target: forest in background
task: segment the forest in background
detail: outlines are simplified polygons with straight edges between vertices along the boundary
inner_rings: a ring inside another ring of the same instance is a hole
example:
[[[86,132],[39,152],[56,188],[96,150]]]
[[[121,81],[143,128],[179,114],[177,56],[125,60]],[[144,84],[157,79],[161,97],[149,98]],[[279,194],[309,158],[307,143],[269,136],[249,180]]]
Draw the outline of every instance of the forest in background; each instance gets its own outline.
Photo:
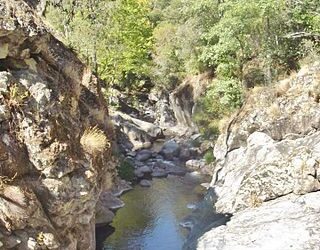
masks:
[[[132,94],[139,91],[148,91],[152,86],[169,91],[175,88],[188,76],[204,73],[209,73],[214,76],[212,81],[203,97],[198,101],[201,110],[195,118],[199,125],[208,129],[213,133],[217,132],[215,122],[241,105],[247,89],[257,86],[270,86],[276,81],[299,69],[302,63],[315,61],[319,56],[320,42],[320,0],[315,0],[55,0],[47,4],[44,15],[60,38],[84,60],[110,86]]]

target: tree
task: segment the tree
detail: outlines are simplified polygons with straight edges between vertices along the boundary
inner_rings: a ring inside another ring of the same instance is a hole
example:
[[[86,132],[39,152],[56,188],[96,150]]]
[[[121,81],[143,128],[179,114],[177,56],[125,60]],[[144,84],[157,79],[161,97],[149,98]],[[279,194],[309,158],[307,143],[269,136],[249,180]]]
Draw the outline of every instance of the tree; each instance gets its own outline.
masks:
[[[152,36],[153,28],[148,15],[150,12],[150,4],[148,0],[121,0],[115,8],[109,27],[109,29],[104,29],[103,35],[106,37],[105,52],[103,57],[100,62],[101,66],[100,75],[109,83],[128,88],[142,84],[149,79],[151,59],[151,53],[153,41]]]
[[[104,29],[109,26],[110,20],[112,14],[113,6],[116,4],[112,1],[106,0],[60,0],[56,4],[52,3],[47,6],[45,14],[46,17],[52,25],[60,34],[61,39],[70,47],[74,49],[86,62],[96,72],[98,72],[99,62],[103,52],[103,45],[106,41],[101,32]]]

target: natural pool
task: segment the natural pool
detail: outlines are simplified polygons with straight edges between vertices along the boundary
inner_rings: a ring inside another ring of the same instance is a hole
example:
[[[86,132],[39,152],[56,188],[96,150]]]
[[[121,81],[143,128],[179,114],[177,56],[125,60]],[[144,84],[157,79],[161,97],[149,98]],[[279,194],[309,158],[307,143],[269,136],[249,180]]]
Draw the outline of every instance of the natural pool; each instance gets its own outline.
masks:
[[[128,249],[137,250],[178,250],[182,248],[188,234],[188,230],[181,227],[179,224],[184,218],[192,212],[191,208],[201,200],[205,191],[199,184],[209,180],[199,176],[187,174],[185,177],[171,176],[164,179],[153,179],[151,188],[145,188],[137,186],[131,191],[120,197],[127,204],[118,211],[111,226],[116,230],[103,242],[103,250],[124,250]]]

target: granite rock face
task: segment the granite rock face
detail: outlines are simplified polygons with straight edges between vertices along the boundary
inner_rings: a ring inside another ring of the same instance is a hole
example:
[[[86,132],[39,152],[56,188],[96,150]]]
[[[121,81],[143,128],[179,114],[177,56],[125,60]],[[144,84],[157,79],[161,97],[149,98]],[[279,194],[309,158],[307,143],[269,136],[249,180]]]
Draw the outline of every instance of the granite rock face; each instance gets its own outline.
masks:
[[[183,128],[187,128],[192,131],[197,131],[198,129],[192,118],[196,108],[196,103],[198,99],[203,93],[210,82],[211,76],[207,73],[201,74],[193,77],[189,77],[170,94],[169,98],[170,102],[170,106],[172,109],[177,122],[177,126]]]
[[[51,35],[26,0],[8,1],[0,0],[0,176],[0,242],[4,249],[95,249],[95,208],[102,190],[111,188],[115,165],[111,155],[110,142],[114,139],[108,116],[108,111],[101,94],[99,81],[86,66],[81,63],[73,53]],[[85,130],[96,126],[108,141],[98,153],[87,152],[80,142]]]
[[[288,249],[319,249],[319,239],[320,234],[317,217],[319,213],[320,178],[319,174],[320,146],[320,106],[319,102],[320,84],[320,64],[316,63],[303,69],[289,79],[280,82],[274,87],[254,89],[244,105],[226,126],[225,132],[219,137],[214,149],[214,155],[216,159],[211,186],[217,195],[217,200],[214,205],[217,213],[234,215],[226,225],[213,228],[204,234],[197,242],[197,249],[269,249],[273,250]]]
[[[236,249],[243,250],[252,250],[256,249],[263,250],[287,250],[291,249],[300,250],[320,250],[320,241],[319,237],[320,233],[320,220],[319,216],[320,210],[320,193],[316,192],[300,196],[292,195],[272,201],[267,202],[256,208],[250,208],[235,214],[227,225],[218,227],[204,234],[198,241],[197,249],[218,250],[232,250]]]
[[[162,129],[158,126],[153,124],[130,116],[124,113],[118,111],[114,111],[111,115],[113,121],[117,128],[118,133],[117,137],[118,139],[118,143],[125,149],[133,150],[146,149],[151,147],[153,142],[157,139],[164,137]]]

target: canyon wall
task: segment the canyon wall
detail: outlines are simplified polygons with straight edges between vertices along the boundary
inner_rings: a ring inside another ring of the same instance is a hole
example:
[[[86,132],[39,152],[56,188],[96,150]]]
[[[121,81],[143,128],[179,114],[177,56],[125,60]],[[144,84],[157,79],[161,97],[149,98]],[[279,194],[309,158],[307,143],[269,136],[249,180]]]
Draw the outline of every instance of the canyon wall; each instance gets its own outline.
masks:
[[[77,57],[74,53],[52,36],[26,0],[0,0],[0,7],[0,246],[6,249],[95,249],[95,208],[101,192],[111,187],[115,169],[115,162],[111,155],[111,144],[113,134],[108,115],[108,110],[100,91],[100,81]]]
[[[315,63],[310,66],[306,66],[289,78],[276,83],[275,86],[257,87],[250,92],[246,102],[243,106],[226,125],[215,146],[214,153],[216,160],[211,187],[217,195],[217,200],[214,205],[217,213],[222,214],[232,214],[231,220],[224,225],[207,229],[197,242],[190,248],[227,250],[228,249],[270,249],[274,250],[293,249],[319,249],[320,243],[319,237],[320,233],[319,219],[320,207],[320,177],[319,173],[320,149],[320,106],[319,102],[320,92],[320,63]]]

